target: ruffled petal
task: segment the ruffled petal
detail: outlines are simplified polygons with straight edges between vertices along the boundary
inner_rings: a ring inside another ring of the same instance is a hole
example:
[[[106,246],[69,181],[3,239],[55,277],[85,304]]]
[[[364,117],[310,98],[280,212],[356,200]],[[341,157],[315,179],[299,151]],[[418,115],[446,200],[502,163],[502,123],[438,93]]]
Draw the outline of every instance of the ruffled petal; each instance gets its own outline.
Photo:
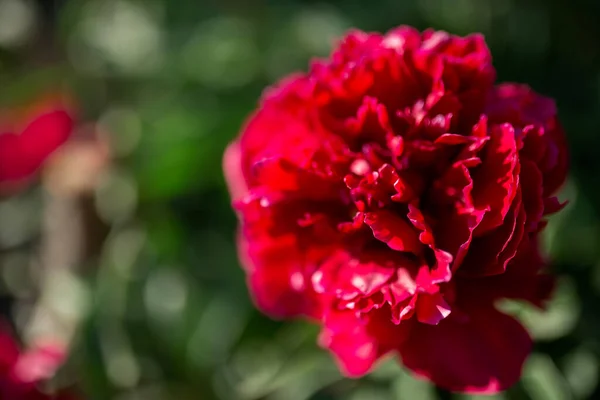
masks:
[[[416,254],[420,254],[423,246],[418,237],[418,233],[411,224],[401,217],[387,210],[380,210],[376,211],[365,213],[365,222],[371,229],[375,238],[387,244],[391,249],[406,252],[410,252]]]
[[[519,182],[518,176],[519,166],[518,152],[514,129],[509,123],[491,128],[490,139],[484,148],[483,163],[478,169],[474,177],[473,197],[476,209],[487,211],[482,221],[477,227],[476,234],[482,234],[502,224],[509,210],[516,195]]]
[[[524,234],[525,229],[526,215],[525,211],[522,205],[520,189],[510,210],[506,216],[501,226],[489,232],[482,236],[476,237],[472,242],[471,248],[464,259],[459,272],[462,276],[479,277],[505,273],[508,264],[515,256]]]

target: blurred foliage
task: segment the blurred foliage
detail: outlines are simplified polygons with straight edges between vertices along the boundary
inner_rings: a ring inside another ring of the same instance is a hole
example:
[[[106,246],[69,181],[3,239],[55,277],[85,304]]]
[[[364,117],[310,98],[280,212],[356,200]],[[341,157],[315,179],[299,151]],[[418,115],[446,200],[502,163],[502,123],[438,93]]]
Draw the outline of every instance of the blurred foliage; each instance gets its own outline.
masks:
[[[237,260],[233,238],[236,224],[221,173],[221,155],[227,143],[235,136],[266,85],[294,70],[305,70],[310,57],[327,55],[333,40],[349,28],[383,31],[401,24],[444,29],[460,35],[478,31],[486,35],[500,80],[526,82],[543,94],[556,98],[572,151],[572,175],[562,197],[572,200],[566,211],[552,219],[545,240],[562,284],[547,314],[510,303],[504,307],[520,314],[538,341],[521,382],[507,393],[490,398],[546,400],[599,399],[600,323],[600,165],[598,158],[600,133],[600,3],[596,0],[381,0],[366,2],[355,0],[314,1],[288,0],[70,0],[64,1],[0,0],[0,102],[8,103],[51,87],[70,86],[78,99],[82,120],[91,122],[108,137],[114,157],[92,194],[93,205],[108,234],[93,257],[62,285],[57,307],[64,312],[84,315],[70,360],[58,380],[80,379],[89,399],[144,400],[166,399],[279,400],[477,399],[477,396],[451,395],[410,377],[391,359],[363,380],[342,379],[330,356],[315,345],[317,328],[301,322],[274,322],[259,314],[251,304]],[[35,270],[43,209],[48,193],[33,188],[17,198],[0,202],[1,293],[17,326],[27,319],[40,282]]]

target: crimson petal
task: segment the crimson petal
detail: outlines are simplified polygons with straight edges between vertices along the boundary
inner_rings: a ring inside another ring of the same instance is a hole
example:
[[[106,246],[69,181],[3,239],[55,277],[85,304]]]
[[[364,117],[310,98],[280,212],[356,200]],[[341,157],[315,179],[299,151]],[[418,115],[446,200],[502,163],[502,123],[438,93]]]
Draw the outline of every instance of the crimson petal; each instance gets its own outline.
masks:
[[[400,352],[404,365],[418,376],[428,378],[437,385],[450,391],[479,394],[491,394],[507,389],[518,381],[525,360],[531,349],[531,340],[527,332],[515,319],[500,312],[490,306],[473,306],[466,315],[452,314],[435,326],[424,324],[415,324],[409,336],[400,346]]]

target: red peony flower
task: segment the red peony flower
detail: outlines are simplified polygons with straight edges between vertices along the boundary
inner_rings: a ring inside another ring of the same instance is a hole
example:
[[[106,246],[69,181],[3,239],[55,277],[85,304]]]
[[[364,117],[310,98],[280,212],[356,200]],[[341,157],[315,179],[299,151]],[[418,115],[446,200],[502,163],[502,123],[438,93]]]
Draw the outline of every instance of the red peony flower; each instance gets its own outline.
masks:
[[[563,208],[553,195],[566,178],[567,164],[566,143],[553,101],[520,84],[494,85],[495,73],[489,51],[481,34],[463,38],[430,30],[421,33],[410,27],[400,27],[384,35],[349,32],[328,60],[314,62],[307,74],[294,75],[266,92],[260,106],[239,137],[225,152],[224,170],[240,221],[239,250],[257,307],[273,317],[305,316],[323,324],[320,343],[334,353],[347,376],[365,375],[383,355],[397,352],[408,369],[444,388],[459,392],[491,393],[504,390],[518,380],[532,341],[520,323],[493,307],[497,298],[524,299],[540,307],[553,287],[553,277],[540,273],[544,265],[537,240],[545,224],[544,216]]]
[[[38,384],[43,380],[51,377],[64,359],[64,351],[61,346],[49,345],[33,349],[25,353],[21,353],[17,344],[12,337],[4,331],[4,327],[0,327],[0,399],[21,400],[76,400],[77,398],[74,393],[65,390],[51,395],[40,390]]]
[[[55,97],[40,99],[32,106],[24,110],[0,112],[0,192],[11,192],[25,184],[35,173],[48,157],[68,139],[72,132],[73,126],[73,118],[70,107],[67,107],[64,101]]]

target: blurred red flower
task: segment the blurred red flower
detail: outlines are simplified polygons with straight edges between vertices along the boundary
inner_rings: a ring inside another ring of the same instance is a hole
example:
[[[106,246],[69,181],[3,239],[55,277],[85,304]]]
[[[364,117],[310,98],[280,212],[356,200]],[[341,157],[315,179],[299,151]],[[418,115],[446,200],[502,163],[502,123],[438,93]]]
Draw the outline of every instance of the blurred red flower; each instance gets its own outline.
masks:
[[[77,400],[75,394],[66,390],[59,393],[48,394],[40,390],[39,386],[40,382],[52,376],[58,367],[63,361],[65,356],[64,349],[59,345],[51,345],[41,346],[25,353],[21,353],[17,344],[4,328],[0,326],[0,399],[21,400]]]
[[[11,192],[25,184],[36,172],[49,156],[67,140],[73,131],[73,120],[72,109],[63,99],[53,96],[40,99],[31,106],[20,110],[6,110],[0,111],[0,192]]]
[[[353,31],[344,38],[328,60],[315,61],[307,74],[292,76],[266,92],[260,106],[239,137],[225,152],[224,170],[241,224],[239,250],[257,307],[275,317],[307,316],[323,324],[320,343],[334,353],[346,375],[364,375],[383,354],[398,353],[407,369],[451,391],[489,393],[505,390],[518,380],[532,341],[519,322],[495,309],[494,302],[501,298],[524,299],[540,307],[552,290],[554,279],[540,272],[545,263],[539,252],[538,236],[545,224],[544,216],[563,208],[553,195],[566,178],[567,166],[566,142],[553,101],[520,84],[494,85],[495,73],[489,51],[482,35],[459,37],[430,30],[421,33],[410,27],[400,27],[384,35]]]

